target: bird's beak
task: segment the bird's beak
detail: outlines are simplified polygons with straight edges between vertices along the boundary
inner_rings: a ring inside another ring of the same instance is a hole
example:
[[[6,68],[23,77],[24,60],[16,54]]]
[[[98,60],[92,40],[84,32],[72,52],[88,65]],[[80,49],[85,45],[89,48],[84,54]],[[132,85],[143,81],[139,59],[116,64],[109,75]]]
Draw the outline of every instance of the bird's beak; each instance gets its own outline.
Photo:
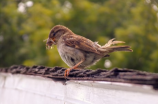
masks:
[[[46,44],[46,49],[52,49],[52,45],[53,45],[57,44],[55,43],[55,39],[53,38],[49,38],[43,41],[47,41]]]
[[[55,38],[51,38],[53,41],[55,44]]]

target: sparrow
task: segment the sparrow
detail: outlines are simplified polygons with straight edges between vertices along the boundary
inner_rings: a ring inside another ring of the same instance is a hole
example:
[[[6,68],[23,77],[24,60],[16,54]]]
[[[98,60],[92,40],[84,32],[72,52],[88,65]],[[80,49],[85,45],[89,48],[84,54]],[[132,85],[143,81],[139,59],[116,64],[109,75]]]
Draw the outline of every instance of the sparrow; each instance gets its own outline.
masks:
[[[116,51],[123,51],[132,52],[133,50],[128,46],[112,46],[119,43],[126,43],[122,41],[115,41],[115,39],[113,39],[109,40],[106,44],[102,46],[97,43],[99,42],[95,42],[91,41],[91,40],[79,35],[77,35],[71,31],[71,30],[66,27],[62,25],[55,25],[51,30],[49,34],[48,39],[46,39],[46,48],[48,49],[52,48],[52,45],[57,45],[58,52],[62,59],[70,68],[66,69],[64,75],[66,77],[68,76],[70,71],[73,69],[83,69],[90,66],[95,64],[97,62],[102,58],[105,57],[109,57],[109,54]]]

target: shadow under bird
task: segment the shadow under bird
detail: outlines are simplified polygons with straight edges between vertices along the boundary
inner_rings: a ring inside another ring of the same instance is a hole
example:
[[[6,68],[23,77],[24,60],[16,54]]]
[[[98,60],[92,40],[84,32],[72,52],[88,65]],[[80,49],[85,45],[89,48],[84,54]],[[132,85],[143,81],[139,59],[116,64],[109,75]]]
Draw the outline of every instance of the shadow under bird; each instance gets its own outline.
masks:
[[[60,25],[57,25],[53,27],[50,32],[46,43],[46,48],[49,49],[53,46],[51,45],[57,45],[57,48],[60,55],[62,59],[70,68],[66,69],[65,72],[64,76],[67,77],[69,74],[70,70],[75,69],[83,69],[94,64],[104,57],[108,57],[109,55],[109,53],[117,51],[125,51],[132,52],[132,48],[131,50],[129,46],[111,46],[120,43],[125,43],[122,41],[116,41],[113,39],[109,40],[106,44],[102,46],[100,45],[96,42],[94,42],[82,36],[78,35],[77,35],[71,31],[71,30],[64,26]]]

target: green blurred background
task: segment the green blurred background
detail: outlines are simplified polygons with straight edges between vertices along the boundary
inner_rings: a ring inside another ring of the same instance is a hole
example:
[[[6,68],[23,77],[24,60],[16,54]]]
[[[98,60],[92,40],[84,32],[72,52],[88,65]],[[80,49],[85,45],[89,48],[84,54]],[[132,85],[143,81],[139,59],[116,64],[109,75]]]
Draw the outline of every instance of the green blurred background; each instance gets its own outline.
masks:
[[[69,28],[75,33],[81,35],[94,41],[98,41],[100,45],[104,45],[109,39],[114,38],[120,40],[125,41],[127,45],[131,46],[134,51],[132,52],[118,52],[112,53],[110,57],[101,59],[98,63],[90,68],[91,69],[102,68],[106,69],[110,69],[115,67],[126,68],[141,70],[151,72],[158,72],[158,0],[31,0],[1,0],[0,3],[0,67],[6,67],[17,64],[21,64],[29,66],[36,65],[42,65],[51,67],[58,66],[68,67],[61,59],[55,46],[52,50],[46,50],[45,44],[44,40],[47,38],[51,28],[57,24],[64,25]]]

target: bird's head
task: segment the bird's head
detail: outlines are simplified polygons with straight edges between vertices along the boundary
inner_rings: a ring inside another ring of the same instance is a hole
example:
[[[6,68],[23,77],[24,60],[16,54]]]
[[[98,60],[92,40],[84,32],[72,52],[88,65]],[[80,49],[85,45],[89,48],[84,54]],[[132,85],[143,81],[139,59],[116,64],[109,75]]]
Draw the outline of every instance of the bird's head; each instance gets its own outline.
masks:
[[[51,29],[51,30],[49,34],[48,39],[46,39],[47,43],[46,41],[46,48],[49,49],[53,46],[51,45],[56,45],[60,37],[66,33],[70,32],[72,31],[70,30],[66,27],[61,25],[57,25],[55,26]],[[71,34],[72,33],[70,33],[70,34]]]

